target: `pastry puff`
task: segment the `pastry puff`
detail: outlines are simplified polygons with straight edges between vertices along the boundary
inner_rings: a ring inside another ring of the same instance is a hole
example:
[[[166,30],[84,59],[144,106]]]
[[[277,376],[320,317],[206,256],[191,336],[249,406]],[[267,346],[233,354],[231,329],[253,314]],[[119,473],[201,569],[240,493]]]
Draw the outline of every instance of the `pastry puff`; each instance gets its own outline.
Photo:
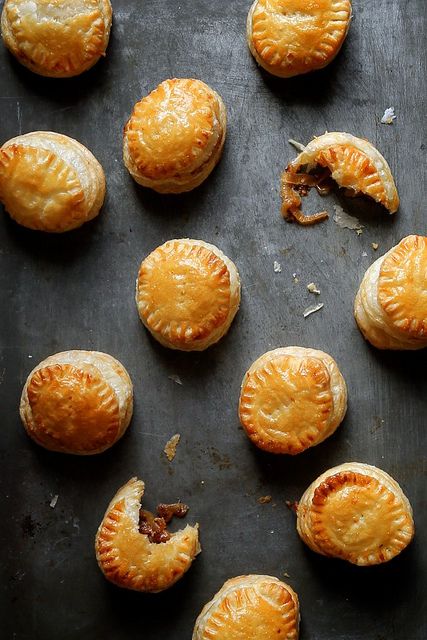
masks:
[[[105,198],[105,177],[102,167],[89,150],[77,141],[64,135],[52,132],[38,131],[16,137],[4,143],[0,150],[0,200],[4,205],[6,210],[16,222],[30,229],[58,233],[68,231],[78,227],[97,216]]]
[[[299,635],[299,603],[297,595],[290,586],[273,577],[262,575],[245,575],[228,580],[210,602],[206,604],[196,621],[193,633],[192,640],[275,640],[279,638],[283,640],[297,640]]]
[[[351,14],[351,5],[349,0],[280,0],[255,0],[248,14],[247,27],[247,39],[250,50],[258,64],[273,75],[286,78],[320,69],[328,65],[339,52],[349,29]]]
[[[150,332],[163,346],[184,351],[201,351],[220,340],[228,330],[238,309],[240,301],[240,280],[235,264],[214,245],[198,240],[180,239],[169,241],[154,250],[141,264],[136,285],[136,302],[140,318],[143,323]]]
[[[322,178],[322,168],[341,187],[348,189],[355,195],[362,194],[369,197],[386,208],[391,213],[396,212],[399,206],[399,199],[395,183],[389,166],[384,158],[374,146],[366,140],[343,132],[329,132],[313,139],[304,149],[287,167],[282,176],[282,215],[289,221],[295,220],[301,224],[312,224],[328,217],[326,213],[304,216],[301,211],[301,198],[311,186],[316,186]],[[320,171],[320,176],[315,175]]]
[[[85,455],[101,453],[110,447],[122,437],[130,422],[133,409],[133,389],[131,380],[126,370],[121,363],[108,354],[94,351],[73,350],[55,354],[40,362],[30,373],[23,388],[20,405],[20,417],[29,436],[40,445],[50,450],[65,453]]]
[[[335,431],[343,419],[347,408],[347,391],[346,384],[336,362],[327,353],[310,348],[294,347],[278,348],[266,353],[255,361],[245,375],[242,383],[239,407],[239,415],[240,421],[250,439],[258,448],[274,453],[295,455],[323,441]]]
[[[220,159],[226,135],[226,109],[221,97],[205,83],[195,79],[167,79],[147,96],[135,105],[131,116],[124,129],[124,163],[135,181],[160,193],[178,193],[190,191],[201,184],[212,171]]]
[[[364,337],[374,346],[381,349],[408,350],[415,350],[427,347],[427,237],[414,235],[410,235],[373,263],[366,272],[355,299],[354,312],[357,323]]]
[[[2,37],[9,50],[23,65],[39,75],[58,78],[64,78],[78,75],[92,67],[104,55],[108,44],[112,18],[112,8],[109,0],[5,0],[1,20]]]
[[[108,507],[96,535],[95,548],[98,564],[106,579],[120,587],[143,592],[160,592],[170,587],[180,579],[190,567],[197,554],[201,551],[199,543],[198,526],[186,526],[183,530],[170,534],[170,538],[167,542],[159,543],[150,542],[148,536],[139,532],[139,516],[145,485],[140,479],[132,478],[115,495]]]
[[[303,541],[314,551],[320,554],[344,559],[354,564],[364,566],[379,564],[388,561],[400,553],[412,540],[414,533],[414,526],[410,504],[397,482],[384,471],[374,466],[360,463],[350,462],[330,469],[317,478],[308,488],[303,495],[297,509],[297,530]]]

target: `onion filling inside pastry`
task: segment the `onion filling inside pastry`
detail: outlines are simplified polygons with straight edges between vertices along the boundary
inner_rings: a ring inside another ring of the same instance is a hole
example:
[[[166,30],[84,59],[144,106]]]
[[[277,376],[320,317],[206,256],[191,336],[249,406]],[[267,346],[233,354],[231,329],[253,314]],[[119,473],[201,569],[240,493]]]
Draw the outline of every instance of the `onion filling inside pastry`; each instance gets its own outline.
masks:
[[[167,529],[167,524],[171,521],[173,517],[184,518],[187,514],[189,510],[188,506],[180,502],[172,504],[159,504],[157,508],[157,516],[146,510],[141,507],[139,514],[139,532],[144,535],[147,535],[150,542],[156,544],[164,543],[171,539],[171,535]]]

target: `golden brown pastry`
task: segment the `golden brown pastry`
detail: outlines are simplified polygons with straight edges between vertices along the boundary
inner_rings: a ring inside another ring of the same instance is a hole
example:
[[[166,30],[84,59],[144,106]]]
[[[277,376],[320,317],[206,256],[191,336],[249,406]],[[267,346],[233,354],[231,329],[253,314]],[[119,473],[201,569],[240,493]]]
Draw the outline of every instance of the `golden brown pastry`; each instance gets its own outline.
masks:
[[[297,595],[290,586],[273,577],[262,575],[245,575],[228,580],[210,602],[206,604],[196,621],[193,633],[192,640],[275,640],[279,638],[286,640],[297,640],[299,635],[299,603]]]
[[[108,44],[112,18],[112,8],[109,0],[5,0],[1,20],[2,36],[5,44],[14,56],[25,66],[37,74],[50,77],[64,78],[78,75],[92,67],[104,55]]]
[[[124,129],[124,163],[135,181],[160,193],[179,193],[189,191],[200,185],[212,171],[220,159],[226,135],[226,109],[221,97],[207,85],[199,80],[191,79],[170,79],[163,82],[147,96],[135,105],[131,116]]]
[[[323,555],[340,558],[361,566],[374,565],[388,561],[400,553],[412,540],[414,533],[414,526],[410,504],[397,482],[385,472],[372,465],[350,462],[330,469],[317,478],[308,488],[303,495],[297,509],[297,530],[303,541],[314,551]]]
[[[238,309],[240,301],[240,280],[235,264],[215,246],[199,240],[181,239],[169,241],[154,250],[141,264],[136,285],[136,303],[141,320],[150,332],[163,346],[184,351],[200,351],[217,342],[227,332]]]
[[[11,217],[18,223],[30,229],[58,233],[74,229],[97,216],[104,200],[105,192],[105,177],[102,167],[89,150],[77,141],[64,135],[51,132],[40,131],[18,136],[4,143],[0,150],[0,200]]]
[[[310,216],[304,216],[301,211],[301,195],[305,195],[312,186],[321,186],[322,182],[330,177],[341,187],[345,188],[353,195],[362,194],[369,197],[386,208],[391,213],[396,212],[399,206],[399,199],[395,183],[388,164],[384,158],[374,146],[366,140],[341,132],[331,132],[314,138],[288,166],[282,176],[282,215],[289,221],[295,220],[301,224],[312,224],[327,218],[328,214],[324,212]]]
[[[40,362],[30,373],[23,388],[20,405],[20,417],[29,436],[40,445],[50,450],[65,453],[85,455],[100,453],[112,446],[122,437],[128,426],[132,416],[133,406],[133,389],[131,380],[126,370],[121,363],[108,354],[94,351],[73,350],[55,354]]]
[[[245,375],[242,383],[239,407],[239,419],[247,434],[254,444],[261,449],[274,453],[295,455],[321,442],[334,433],[344,417],[347,407],[347,391],[346,384],[336,362],[328,354],[311,348],[293,347],[286,347],[267,352],[255,361]]]
[[[258,64],[273,75],[286,78],[320,69],[326,66],[333,60],[340,50],[348,31],[351,17],[351,5],[349,0],[255,0],[248,14],[247,27],[247,39],[250,50]]]
[[[144,483],[136,478],[131,478],[116,494],[109,505],[96,535],[95,548],[98,565],[106,578],[120,587],[143,592],[160,592],[170,587],[178,581],[190,567],[197,554],[201,551],[198,534],[198,525],[188,526],[175,533],[168,533],[164,541],[154,542],[152,535],[140,532],[141,501],[144,493]],[[151,514],[144,512],[144,518]]]
[[[427,237],[412,235],[405,238],[397,245],[373,263],[366,273],[356,296],[354,310],[356,321],[365,338],[374,346],[381,349],[408,350],[415,350],[427,347]]]

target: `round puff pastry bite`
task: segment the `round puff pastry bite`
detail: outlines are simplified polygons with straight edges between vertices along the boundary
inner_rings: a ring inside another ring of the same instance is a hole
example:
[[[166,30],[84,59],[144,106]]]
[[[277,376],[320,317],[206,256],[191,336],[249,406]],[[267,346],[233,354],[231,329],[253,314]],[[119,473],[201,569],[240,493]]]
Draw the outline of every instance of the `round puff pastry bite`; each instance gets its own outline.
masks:
[[[160,193],[179,193],[189,191],[199,186],[210,174],[220,159],[226,135],[226,108],[220,96],[206,84],[197,79],[167,79],[147,96],[135,105],[131,116],[124,129],[124,163],[135,181]]]
[[[320,554],[343,559],[360,566],[376,565],[388,561],[400,553],[412,540],[414,533],[414,526],[411,505],[397,482],[385,472],[374,466],[360,463],[350,462],[330,469],[317,478],[308,488],[303,495],[297,509],[297,530],[303,541],[314,551]]]
[[[95,542],[96,557],[100,568],[106,578],[117,586],[137,591],[157,593],[170,587],[178,581],[190,567],[195,557],[201,550],[199,542],[198,525],[186,527],[175,533],[169,533],[165,526],[174,514],[182,518],[189,509],[180,503],[172,505],[159,505],[158,512],[162,516],[156,517],[140,508],[145,486],[143,481],[133,478],[119,489],[109,505],[97,532]]]
[[[232,261],[213,245],[199,240],[181,239],[169,241],[154,250],[141,264],[136,284],[136,302],[140,319],[156,340],[164,346],[174,349],[186,351],[201,351],[215,343],[226,334],[239,307],[240,301],[240,278],[236,267]]]
[[[97,216],[103,203],[105,195],[105,177],[102,167],[89,150],[74,139],[58,133],[40,131],[26,134],[10,139],[0,149],[0,200],[11,217],[19,224],[30,229],[49,232],[60,233],[74,229]]]
[[[92,67],[104,55],[108,44],[112,18],[112,8],[109,0],[5,0],[1,20],[2,36],[5,44],[14,56],[25,66],[39,75],[58,78],[65,78],[78,75]]]
[[[55,354],[40,362],[30,373],[23,388],[20,404],[20,415],[28,435],[38,444],[50,450],[64,453],[86,455],[101,453],[117,442],[124,434],[131,419],[133,408],[133,388],[131,380],[126,370],[121,363],[108,354],[94,351],[73,350]]]
[[[349,0],[277,0],[255,0],[249,12],[247,22],[247,39],[250,50],[258,64],[271,74],[283,78],[287,78],[324,68],[333,60],[340,50],[348,31],[351,17],[351,5]]]
[[[373,263],[366,272],[355,299],[354,312],[357,323],[364,337],[374,346],[381,349],[406,350],[415,350],[427,347],[427,237],[414,235],[410,235]]]
[[[228,580],[210,602],[206,604],[196,621],[193,633],[192,640],[275,640],[279,638],[286,640],[297,640],[299,635],[299,603],[297,595],[290,586],[273,577],[261,575],[245,575]]]
[[[389,166],[384,158],[374,146],[366,140],[341,132],[331,132],[314,138],[288,166],[282,175],[281,193],[282,201],[282,216],[289,221],[296,221],[300,224],[305,225],[316,223],[328,218],[328,213],[322,212],[305,217],[301,210],[301,197],[306,195],[311,187],[315,186],[322,195],[330,190],[331,179],[340,187],[345,188],[350,196],[364,195],[369,197],[386,208],[391,214],[396,212],[399,206],[399,199],[395,183]]]
[[[335,431],[344,418],[347,407],[347,391],[346,384],[337,364],[332,357],[321,351],[309,348],[295,347],[286,347],[267,352],[255,361],[245,375],[242,383],[239,407],[239,419],[247,434],[254,444],[261,449],[273,453],[295,455],[323,441]]]

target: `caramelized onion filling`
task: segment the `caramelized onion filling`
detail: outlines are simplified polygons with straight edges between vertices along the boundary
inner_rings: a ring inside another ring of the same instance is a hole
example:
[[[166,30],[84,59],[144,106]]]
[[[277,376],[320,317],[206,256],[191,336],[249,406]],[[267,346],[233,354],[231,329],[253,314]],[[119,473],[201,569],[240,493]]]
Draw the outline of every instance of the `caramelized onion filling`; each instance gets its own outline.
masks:
[[[188,512],[189,507],[182,503],[176,503],[172,504],[159,504],[157,508],[157,516],[141,508],[139,515],[139,533],[146,535],[151,543],[158,544],[164,543],[171,539],[171,535],[167,529],[167,524],[171,521],[173,517],[184,518]]]
[[[320,195],[325,195],[329,193],[334,185],[329,169],[317,167],[308,173],[303,171],[297,172],[290,164],[282,174],[281,183],[282,215],[288,222],[296,221],[300,224],[306,226],[318,223],[330,217],[326,211],[320,212],[306,217],[301,210],[301,198],[307,196],[311,188],[315,187]]]

